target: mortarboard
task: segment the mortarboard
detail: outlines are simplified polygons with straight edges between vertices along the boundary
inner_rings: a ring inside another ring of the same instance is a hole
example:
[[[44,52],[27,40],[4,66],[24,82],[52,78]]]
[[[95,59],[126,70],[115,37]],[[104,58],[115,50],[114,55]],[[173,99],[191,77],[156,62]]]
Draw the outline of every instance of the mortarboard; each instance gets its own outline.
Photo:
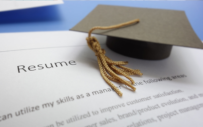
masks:
[[[105,50],[101,48],[99,43],[96,38],[91,36],[91,33],[99,34],[107,36],[107,46],[114,51],[127,56],[143,59],[154,60],[158,60],[163,59],[169,57],[173,45],[203,49],[203,45],[202,43],[193,30],[184,12],[184,11],[153,9],[139,8],[127,7],[115,6],[99,5],[91,12],[81,21],[75,26],[70,30],[84,32],[88,32],[87,43],[90,48],[94,51],[97,58],[101,74],[103,78],[115,91],[120,97],[122,94],[110,81],[122,83],[126,85],[134,91],[137,89],[133,86],[134,82],[133,79],[128,76],[131,75],[137,75],[141,76],[142,74],[139,70],[135,70],[122,66],[128,63],[124,61],[113,61],[109,58],[105,56]],[[130,81],[127,81],[119,77],[118,75],[122,75]]]
[[[88,32],[92,27],[99,26],[109,26],[133,20],[134,19],[139,19],[140,21],[139,23],[116,29],[106,30],[97,30],[92,33],[99,34],[107,36],[107,46],[114,51],[118,53],[132,57],[139,58],[143,59],[156,60],[167,58],[170,54],[173,45],[203,49],[203,45],[201,41],[195,33],[192,28],[186,16],[184,11],[169,10],[157,9],[139,8],[116,6],[103,5],[99,5],[91,12],[81,21],[75,26],[70,30],[84,32]]]

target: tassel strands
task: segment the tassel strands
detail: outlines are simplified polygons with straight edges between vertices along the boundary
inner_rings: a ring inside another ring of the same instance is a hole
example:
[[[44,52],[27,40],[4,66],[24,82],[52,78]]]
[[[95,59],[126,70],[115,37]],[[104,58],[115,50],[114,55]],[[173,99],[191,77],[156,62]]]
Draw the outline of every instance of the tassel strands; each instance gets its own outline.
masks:
[[[123,61],[113,61],[109,58],[105,56],[105,50],[103,49],[101,49],[101,47],[98,41],[95,37],[91,36],[92,31],[96,30],[97,29],[103,30],[112,29],[118,28],[136,23],[140,22],[139,21],[139,19],[137,19],[128,22],[116,25],[106,27],[102,27],[98,26],[99,27],[94,27],[89,31],[88,36],[86,39],[87,41],[87,43],[90,49],[92,49],[97,57],[100,72],[103,78],[117,94],[121,97],[122,97],[122,94],[120,90],[112,83],[110,82],[112,81],[125,84],[126,85],[132,89],[134,91],[137,89],[132,85],[135,83],[134,80],[128,75],[137,75],[141,76],[143,74],[138,70],[134,70],[130,68],[128,68],[122,65],[125,65],[129,62]],[[119,77],[118,75],[122,75],[128,79],[130,81],[127,81]]]

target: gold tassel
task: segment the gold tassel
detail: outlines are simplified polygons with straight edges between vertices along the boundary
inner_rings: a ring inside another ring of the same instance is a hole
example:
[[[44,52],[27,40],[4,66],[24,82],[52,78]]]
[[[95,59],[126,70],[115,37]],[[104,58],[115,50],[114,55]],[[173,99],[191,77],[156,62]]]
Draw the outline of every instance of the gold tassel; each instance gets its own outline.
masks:
[[[95,37],[91,36],[92,31],[98,29],[104,30],[111,29],[119,28],[124,26],[133,24],[139,22],[139,19],[137,19],[128,22],[112,26],[104,27],[94,27],[89,31],[88,36],[86,39],[89,47],[91,49],[94,51],[97,58],[100,71],[101,74],[103,78],[111,87],[120,97],[122,97],[122,93],[121,92],[110,80],[127,85],[129,87],[134,91],[137,89],[132,85],[135,83],[134,80],[128,75],[137,75],[142,76],[142,73],[138,70],[134,70],[130,68],[125,67],[122,65],[125,65],[129,62],[123,61],[113,61],[109,58],[105,56],[105,50],[103,49],[101,49],[101,47],[98,41]],[[126,77],[130,81],[127,81],[119,77],[118,75],[122,75]]]

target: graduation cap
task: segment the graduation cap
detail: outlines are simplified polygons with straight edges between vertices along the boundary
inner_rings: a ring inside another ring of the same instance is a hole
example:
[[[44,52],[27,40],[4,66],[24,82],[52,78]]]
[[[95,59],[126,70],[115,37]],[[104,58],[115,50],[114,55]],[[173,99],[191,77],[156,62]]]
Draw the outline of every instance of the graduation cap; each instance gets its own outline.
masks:
[[[70,30],[84,32],[89,32],[87,39],[88,46],[94,51],[97,57],[100,70],[101,74],[104,79],[115,91],[120,97],[122,94],[109,80],[122,83],[126,85],[134,91],[136,90],[134,86],[131,85],[135,82],[128,76],[133,74],[141,76],[142,74],[139,70],[135,70],[122,66],[128,63],[127,62],[121,61],[113,61],[105,56],[105,51],[100,47],[99,43],[95,37],[91,37],[91,33],[103,35],[107,35],[107,46],[114,51],[121,54],[132,57],[136,58],[152,60],[158,60],[163,59],[169,57],[173,45],[203,49],[203,45],[202,43],[193,30],[184,12],[184,11],[167,10],[157,9],[136,8],[130,7],[113,6],[103,5],[99,5],[91,12],[81,21],[75,26]],[[122,75],[129,79],[129,82],[117,76],[117,74]],[[103,27],[94,27],[96,26],[105,26]]]
[[[106,30],[99,30],[93,31],[94,34],[107,35],[107,46],[114,51],[121,54],[128,56],[142,59],[155,60],[163,59],[169,57],[171,50],[173,45],[203,49],[203,45],[201,41],[195,33],[192,28],[186,16],[184,11],[169,10],[157,9],[153,9],[139,8],[116,6],[103,5],[99,5],[91,12],[81,21],[75,26],[71,30],[75,31],[88,32],[92,27],[99,26],[109,26],[118,24],[137,19],[141,20],[139,23],[116,29]]]

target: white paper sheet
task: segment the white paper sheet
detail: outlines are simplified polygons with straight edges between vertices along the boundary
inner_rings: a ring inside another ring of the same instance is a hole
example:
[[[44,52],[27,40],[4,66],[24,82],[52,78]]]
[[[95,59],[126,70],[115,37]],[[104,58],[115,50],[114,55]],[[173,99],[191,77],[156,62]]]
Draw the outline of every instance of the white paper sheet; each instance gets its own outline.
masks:
[[[41,0],[37,1],[19,1],[13,0],[15,1],[11,0],[0,0],[0,12],[3,11],[16,10],[28,8],[38,7],[45,6],[60,4],[64,3],[63,2],[62,0],[56,0],[40,1]]]
[[[128,67],[141,70],[144,74],[142,77],[132,76],[136,83],[137,92],[133,92],[118,84],[114,83],[123,93],[122,99],[107,85],[100,75],[95,54],[87,47],[85,39],[88,34],[73,32],[46,32],[16,33],[0,34],[0,105],[0,126],[3,127],[93,127],[170,127],[189,127],[193,126],[198,127],[203,127],[203,67],[203,50],[179,47],[174,46],[170,57],[163,60],[155,61],[141,60],[127,57],[117,54],[106,47],[104,43],[106,38],[102,36],[97,36],[103,47],[106,51],[106,55],[114,60],[125,60],[129,61]]]

